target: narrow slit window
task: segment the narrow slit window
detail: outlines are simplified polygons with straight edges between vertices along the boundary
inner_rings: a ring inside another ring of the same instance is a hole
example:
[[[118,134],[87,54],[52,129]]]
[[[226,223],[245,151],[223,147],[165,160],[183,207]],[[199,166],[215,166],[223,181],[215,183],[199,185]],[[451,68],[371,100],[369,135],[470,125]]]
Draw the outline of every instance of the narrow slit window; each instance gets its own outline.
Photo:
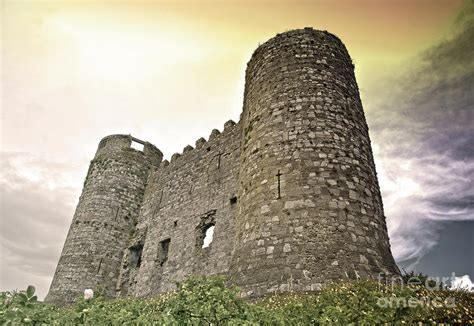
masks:
[[[103,257],[101,257],[98,265],[97,272],[98,274],[100,272],[103,260]]]
[[[169,246],[170,242],[170,238],[163,240],[160,243],[158,259],[160,266],[163,266],[164,264],[168,259]]]
[[[214,225],[210,225],[205,229],[203,242],[202,247],[202,248],[206,248],[209,247],[213,240],[214,230],[215,226]]]

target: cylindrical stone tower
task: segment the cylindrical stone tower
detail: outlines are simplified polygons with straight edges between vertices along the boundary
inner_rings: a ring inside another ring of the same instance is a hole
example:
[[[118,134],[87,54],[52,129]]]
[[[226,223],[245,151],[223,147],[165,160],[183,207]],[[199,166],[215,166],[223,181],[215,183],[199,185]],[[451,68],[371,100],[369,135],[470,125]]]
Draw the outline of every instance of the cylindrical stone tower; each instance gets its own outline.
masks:
[[[106,295],[112,297],[115,293],[115,289],[123,252],[134,229],[143,197],[148,175],[151,168],[158,165],[162,159],[162,153],[154,146],[147,142],[143,142],[128,135],[112,135],[102,139],[95,156],[90,165],[83,189],[50,289],[45,301],[63,304],[72,302],[87,288],[94,288],[98,286],[104,289]],[[142,151],[131,148],[132,140],[144,146]]]
[[[278,291],[305,291],[318,290],[324,282],[343,278],[376,277],[379,273],[398,274],[390,249],[383,209],[367,127],[354,74],[354,67],[344,44],[335,36],[326,32],[306,28],[280,34],[260,46],[254,53],[247,67],[242,122],[242,143],[240,164],[238,214],[236,218],[235,251],[231,268],[231,281],[241,287],[243,295],[258,296]]]

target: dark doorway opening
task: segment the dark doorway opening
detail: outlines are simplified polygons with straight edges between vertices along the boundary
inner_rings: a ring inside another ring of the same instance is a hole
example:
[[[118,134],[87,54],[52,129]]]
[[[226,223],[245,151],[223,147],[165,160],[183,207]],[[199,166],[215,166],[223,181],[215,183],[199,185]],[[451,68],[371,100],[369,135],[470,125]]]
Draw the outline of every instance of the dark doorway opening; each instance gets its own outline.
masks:
[[[160,241],[158,257],[158,259],[160,266],[163,266],[164,264],[168,259],[168,255],[170,242],[170,238]]]

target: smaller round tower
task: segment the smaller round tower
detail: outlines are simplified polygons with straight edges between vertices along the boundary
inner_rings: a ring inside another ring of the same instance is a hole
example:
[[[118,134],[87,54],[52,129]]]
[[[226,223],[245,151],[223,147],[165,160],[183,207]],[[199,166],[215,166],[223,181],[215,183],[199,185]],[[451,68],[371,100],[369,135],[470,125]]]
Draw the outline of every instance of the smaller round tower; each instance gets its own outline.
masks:
[[[129,135],[110,135],[101,140],[95,156],[91,162],[79,201],[60,258],[50,289],[45,301],[59,303],[69,303],[73,301],[87,288],[95,288],[99,286],[104,289],[107,296],[114,296],[119,269],[124,249],[135,228],[149,173],[151,168],[158,165],[162,159],[162,153],[152,144],[136,139]],[[143,147],[143,150],[137,150],[131,147],[133,141]]]

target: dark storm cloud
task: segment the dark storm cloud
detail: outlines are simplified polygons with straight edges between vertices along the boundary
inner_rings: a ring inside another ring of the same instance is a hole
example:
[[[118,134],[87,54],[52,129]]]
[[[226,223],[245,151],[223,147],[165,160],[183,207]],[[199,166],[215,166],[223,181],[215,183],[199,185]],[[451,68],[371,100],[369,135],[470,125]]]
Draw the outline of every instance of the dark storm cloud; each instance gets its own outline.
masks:
[[[370,102],[368,118],[373,140],[378,147],[376,158],[383,176],[381,181],[394,253],[397,259],[407,259],[421,257],[438,242],[439,220],[474,220],[474,188],[472,178],[474,174],[474,29],[474,1],[468,1],[465,5],[454,25],[452,33],[441,42],[427,50],[405,67],[405,72],[385,83],[367,97],[378,96],[379,102]]]
[[[433,204],[437,205],[441,208],[448,208],[446,209],[453,208],[457,208],[463,210],[469,210],[473,211],[474,209],[474,195],[466,194],[468,195],[463,195],[458,198],[444,198],[446,197],[433,198]]]
[[[4,153],[2,155],[2,168],[0,182],[0,208],[1,220],[0,243],[2,266],[0,284],[2,289],[26,288],[27,284],[35,283],[41,296],[45,295],[52,275],[54,271],[72,214],[73,208],[69,203],[73,203],[78,191],[68,186],[67,175],[71,172],[71,167],[65,164],[46,161],[25,153]]]

